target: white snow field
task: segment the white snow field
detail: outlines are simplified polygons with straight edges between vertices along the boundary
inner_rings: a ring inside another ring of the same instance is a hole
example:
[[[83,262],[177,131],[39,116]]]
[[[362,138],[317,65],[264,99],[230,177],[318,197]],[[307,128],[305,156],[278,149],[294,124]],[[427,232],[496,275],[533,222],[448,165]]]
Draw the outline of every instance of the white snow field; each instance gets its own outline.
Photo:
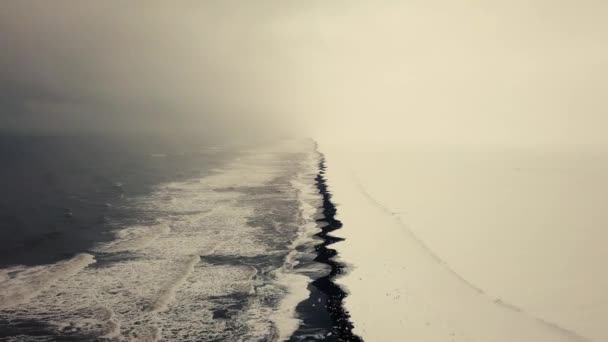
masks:
[[[344,227],[336,233],[347,240],[336,245],[340,259],[349,264],[352,270],[338,281],[349,291],[346,303],[357,333],[367,341],[503,341],[507,342],[608,341],[608,270],[603,263],[608,259],[608,211],[604,209],[608,201],[608,157],[600,151],[576,149],[438,147],[413,148],[364,145],[336,146],[322,143],[320,149],[326,156],[329,189]]]

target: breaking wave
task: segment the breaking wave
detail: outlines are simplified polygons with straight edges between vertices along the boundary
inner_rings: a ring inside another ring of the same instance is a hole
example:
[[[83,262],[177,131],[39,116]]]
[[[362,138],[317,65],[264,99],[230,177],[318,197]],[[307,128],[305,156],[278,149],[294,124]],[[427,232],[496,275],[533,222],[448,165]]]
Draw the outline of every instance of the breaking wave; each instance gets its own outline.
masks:
[[[73,340],[142,341],[169,340],[173,341],[200,340],[274,340],[287,338],[300,325],[295,313],[295,306],[309,295],[306,286],[310,281],[307,267],[298,267],[300,260],[312,259],[313,236],[318,230],[315,220],[321,201],[314,185],[318,161],[312,142],[295,142],[291,141],[272,147],[262,147],[243,152],[241,156],[209,176],[161,185],[152,194],[132,199],[137,206],[148,212],[156,213],[155,222],[144,222],[114,231],[114,241],[97,245],[92,251],[52,265],[29,267],[21,266],[0,270],[0,329],[7,340],[21,340],[30,335],[42,340],[60,337]]]

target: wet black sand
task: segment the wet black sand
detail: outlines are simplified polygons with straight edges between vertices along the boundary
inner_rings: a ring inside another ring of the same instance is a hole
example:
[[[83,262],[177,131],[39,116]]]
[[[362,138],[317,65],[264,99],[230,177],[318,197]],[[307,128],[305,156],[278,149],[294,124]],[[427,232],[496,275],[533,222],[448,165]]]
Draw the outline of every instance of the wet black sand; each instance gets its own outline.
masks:
[[[345,265],[332,259],[337,254],[336,250],[329,248],[330,245],[344,239],[329,235],[330,233],[342,227],[342,223],[335,218],[336,208],[332,202],[325,177],[325,160],[322,156],[319,166],[319,172],[315,180],[317,188],[322,196],[322,211],[323,217],[317,220],[322,232],[315,235],[323,241],[314,247],[317,255],[314,261],[328,265],[331,270],[328,274],[312,282],[308,287],[311,293],[309,298],[298,305],[296,309],[299,316],[302,320],[301,325],[291,338],[290,341],[309,341],[313,340],[332,341],[361,341],[363,340],[352,332],[353,327],[349,314],[343,306],[343,300],[347,294],[332,280],[344,271]]]

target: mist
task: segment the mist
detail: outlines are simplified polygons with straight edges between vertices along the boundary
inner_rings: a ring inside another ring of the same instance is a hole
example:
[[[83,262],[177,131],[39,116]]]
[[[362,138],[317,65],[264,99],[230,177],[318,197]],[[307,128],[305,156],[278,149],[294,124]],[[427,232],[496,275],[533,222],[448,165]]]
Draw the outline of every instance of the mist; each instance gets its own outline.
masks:
[[[292,134],[312,136],[335,142],[363,141],[468,144],[579,145],[606,145],[607,105],[602,96],[608,91],[608,25],[605,21],[608,5],[601,1],[471,1],[455,3],[448,1],[311,1],[304,3],[266,0],[253,2],[241,1],[120,2],[116,1],[4,1],[0,13],[0,42],[4,52],[0,57],[1,125],[4,130],[31,131],[102,130],[150,131],[174,134],[187,131],[221,135],[258,134]]]
[[[305,80],[302,85],[318,103],[317,111],[326,121],[321,134],[348,141],[355,140],[452,144],[493,144],[554,145],[605,144],[606,111],[608,107],[602,96],[608,91],[608,25],[604,19],[608,11],[608,5],[599,1],[473,1],[461,2],[439,1],[384,1],[335,7],[333,12],[316,11],[313,19],[307,18],[287,23],[294,35],[305,35],[304,24],[314,23],[318,40],[292,49],[293,56],[307,56],[299,59]]]
[[[255,5],[232,1],[182,1],[178,2],[146,1],[125,3],[121,1],[100,2],[96,1],[7,1],[0,6],[0,44],[4,47],[0,62],[1,114],[0,125],[4,130],[53,132],[94,131],[158,132],[165,134],[198,133],[216,135],[266,134],[279,128],[283,119],[274,99],[281,96],[276,92],[281,89],[279,50],[268,27],[281,10],[260,2]]]

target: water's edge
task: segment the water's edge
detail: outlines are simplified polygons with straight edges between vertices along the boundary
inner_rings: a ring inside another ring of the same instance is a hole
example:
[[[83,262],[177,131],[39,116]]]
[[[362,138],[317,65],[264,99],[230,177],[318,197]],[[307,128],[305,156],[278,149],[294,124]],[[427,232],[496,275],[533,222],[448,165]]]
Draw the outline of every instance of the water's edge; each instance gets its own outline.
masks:
[[[338,220],[325,177],[325,159],[312,140],[302,141],[287,141],[278,145],[257,147],[243,151],[221,167],[184,181],[180,179],[159,184],[149,193],[127,198],[134,211],[148,214],[114,226],[111,240],[101,242],[70,259],[47,265],[32,266],[22,265],[0,269],[0,341],[18,341],[26,339],[87,341],[156,340],[190,341],[194,338],[206,341],[232,340],[295,341],[362,341],[352,333],[353,325],[342,303],[348,293],[333,282],[348,268],[334,259],[337,253],[330,245],[342,240],[329,234],[343,226]]]
[[[328,265],[329,273],[311,282],[308,287],[310,294],[309,298],[299,304],[296,310],[302,321],[299,328],[292,336],[290,341],[316,340],[331,341],[363,341],[360,337],[353,333],[354,326],[350,319],[348,311],[344,308],[343,301],[347,294],[343,289],[334,282],[335,278],[344,272],[346,265],[332,259],[337,255],[336,250],[328,247],[331,245],[344,239],[330,235],[330,233],[342,227],[342,223],[335,218],[337,210],[331,200],[332,196],[328,188],[327,181],[325,177],[326,163],[324,155],[316,147],[319,155],[318,173],[315,179],[315,184],[322,199],[321,216],[316,221],[321,231],[314,235],[322,240],[315,247],[316,257],[313,261]],[[328,328],[324,331],[319,328],[327,325]]]

